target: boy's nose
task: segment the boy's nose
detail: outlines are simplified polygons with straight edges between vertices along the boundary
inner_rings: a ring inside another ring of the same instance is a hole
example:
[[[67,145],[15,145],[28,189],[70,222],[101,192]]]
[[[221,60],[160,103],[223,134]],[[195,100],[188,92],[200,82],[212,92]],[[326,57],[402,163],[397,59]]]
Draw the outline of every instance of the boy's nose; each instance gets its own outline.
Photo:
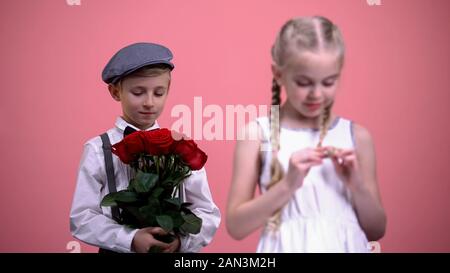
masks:
[[[154,105],[154,96],[150,95],[144,100],[144,106],[147,107],[153,107]]]

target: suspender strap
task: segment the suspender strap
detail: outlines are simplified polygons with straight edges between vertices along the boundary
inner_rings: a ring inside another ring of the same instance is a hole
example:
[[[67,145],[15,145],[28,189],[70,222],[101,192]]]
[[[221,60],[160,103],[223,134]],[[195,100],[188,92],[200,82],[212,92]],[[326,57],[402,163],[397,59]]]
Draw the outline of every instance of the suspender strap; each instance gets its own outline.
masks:
[[[114,169],[112,157],[111,144],[108,136],[106,132],[100,136],[102,137],[101,138],[103,143],[102,149],[103,148],[105,164],[106,173],[107,177],[108,187],[110,193],[117,192],[115,181]],[[118,222],[120,218],[119,217],[119,208],[116,206],[112,206],[111,209],[112,216],[114,220]]]

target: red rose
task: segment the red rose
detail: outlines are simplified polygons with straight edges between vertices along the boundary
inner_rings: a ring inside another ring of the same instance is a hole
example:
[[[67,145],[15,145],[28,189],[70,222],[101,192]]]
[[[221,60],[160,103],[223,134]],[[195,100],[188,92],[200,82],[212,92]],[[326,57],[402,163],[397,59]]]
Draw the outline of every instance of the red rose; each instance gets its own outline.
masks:
[[[135,159],[137,154],[145,152],[145,146],[144,137],[140,131],[137,131],[127,136],[121,141],[117,143],[112,146],[112,152],[118,156],[124,164],[128,164]]]
[[[165,128],[161,128],[163,129],[158,129],[145,132],[145,148],[148,153],[152,155],[162,155],[170,153],[172,150],[174,139],[172,138],[171,131]]]
[[[112,146],[112,153],[113,153],[118,156],[123,163],[128,164],[133,160],[133,155],[132,155],[127,152],[125,143],[121,141],[117,143]]]
[[[203,167],[207,160],[207,155],[203,151],[198,148],[196,143],[192,140],[186,140],[182,139],[184,140],[177,141],[174,147],[173,153],[180,155],[180,156],[184,163],[188,165],[192,170],[198,170]]]

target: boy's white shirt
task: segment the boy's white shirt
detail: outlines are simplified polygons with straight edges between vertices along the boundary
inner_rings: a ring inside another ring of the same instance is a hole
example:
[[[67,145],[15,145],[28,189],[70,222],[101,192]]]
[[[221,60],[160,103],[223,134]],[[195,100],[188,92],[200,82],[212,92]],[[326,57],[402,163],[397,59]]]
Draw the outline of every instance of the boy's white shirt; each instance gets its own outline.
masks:
[[[132,229],[119,224],[112,219],[110,207],[101,207],[100,203],[103,197],[109,193],[107,182],[101,137],[97,136],[84,143],[84,149],[79,168],[75,192],[70,213],[70,229],[73,236],[78,239],[89,244],[118,252],[131,252],[131,244],[137,229]],[[220,211],[213,201],[207,179],[206,172],[204,168],[197,171],[192,171],[192,175],[188,177],[184,183],[184,194],[185,202],[191,202],[190,210],[203,220],[200,234],[182,236],[179,252],[198,252],[203,247],[210,243],[220,223]],[[118,157],[113,155],[113,162],[115,174],[116,186],[118,191],[127,188],[129,182],[128,167],[120,161]],[[123,118],[118,117],[114,127],[107,131],[112,145],[123,139],[123,131],[128,126],[140,130],[128,123]],[[156,120],[154,125],[149,130],[160,128]]]

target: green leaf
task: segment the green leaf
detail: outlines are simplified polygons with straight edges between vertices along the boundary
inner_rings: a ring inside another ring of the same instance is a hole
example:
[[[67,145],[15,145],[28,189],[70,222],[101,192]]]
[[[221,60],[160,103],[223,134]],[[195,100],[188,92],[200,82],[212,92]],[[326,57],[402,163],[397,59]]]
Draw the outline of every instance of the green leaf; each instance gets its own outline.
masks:
[[[160,210],[161,206],[159,200],[160,199],[149,197],[148,200],[148,206],[152,207],[158,210]]]
[[[139,193],[143,193],[148,192],[155,186],[157,181],[158,181],[158,177],[156,174],[143,172],[140,170],[138,170],[137,174],[136,174],[134,187],[137,192]]]
[[[122,190],[122,191],[110,193],[105,196],[102,200],[101,202],[101,206],[115,206],[120,205],[116,202],[129,203],[138,201],[138,197],[136,193],[128,191],[129,190]]]
[[[140,221],[144,220],[143,219],[142,214],[140,212],[139,208],[134,206],[127,206],[123,209],[127,211],[137,219]]]
[[[126,206],[122,206],[122,211],[120,215],[122,220],[121,224],[126,224],[131,226],[134,228],[140,228],[144,226],[146,226],[146,222],[144,217],[143,217],[139,211],[139,208],[136,206],[132,206],[127,204]]]
[[[131,191],[135,190],[136,185],[136,181],[133,177],[131,180],[130,178],[130,182],[127,188],[127,190]]]
[[[189,214],[185,215],[182,215],[182,216],[185,221],[185,222],[181,227],[182,231],[193,234],[198,234],[200,231],[202,223],[202,219],[198,217],[194,214]]]
[[[142,214],[145,215],[155,215],[160,214],[160,206],[158,201],[156,199],[156,202],[154,202],[151,204],[143,206],[139,209]]]
[[[158,208],[157,208],[150,206],[147,205],[140,208],[139,207],[139,212],[142,218],[144,219],[148,226],[155,226],[157,222],[156,221],[156,216],[159,211]]]
[[[105,196],[104,197],[99,205],[107,207],[112,206],[117,206],[117,201],[116,203],[115,194],[117,193],[110,193]]]
[[[185,222],[180,212],[181,211],[167,211],[166,214],[170,216],[172,218],[173,224],[173,228],[175,231],[180,229],[180,228],[184,223]]]
[[[114,193],[114,198],[116,202],[130,203],[138,201],[138,197],[136,193],[125,190],[121,191]]]
[[[178,210],[181,206],[181,203],[179,199],[177,198],[171,198],[169,199],[165,199],[164,201],[170,204],[175,205]]]
[[[158,198],[164,190],[164,189],[160,187],[156,187],[152,192],[151,194],[151,198]]]
[[[168,232],[172,231],[173,227],[173,222],[171,217],[167,215],[158,215],[157,217],[156,215],[156,220],[159,225],[167,232]]]

